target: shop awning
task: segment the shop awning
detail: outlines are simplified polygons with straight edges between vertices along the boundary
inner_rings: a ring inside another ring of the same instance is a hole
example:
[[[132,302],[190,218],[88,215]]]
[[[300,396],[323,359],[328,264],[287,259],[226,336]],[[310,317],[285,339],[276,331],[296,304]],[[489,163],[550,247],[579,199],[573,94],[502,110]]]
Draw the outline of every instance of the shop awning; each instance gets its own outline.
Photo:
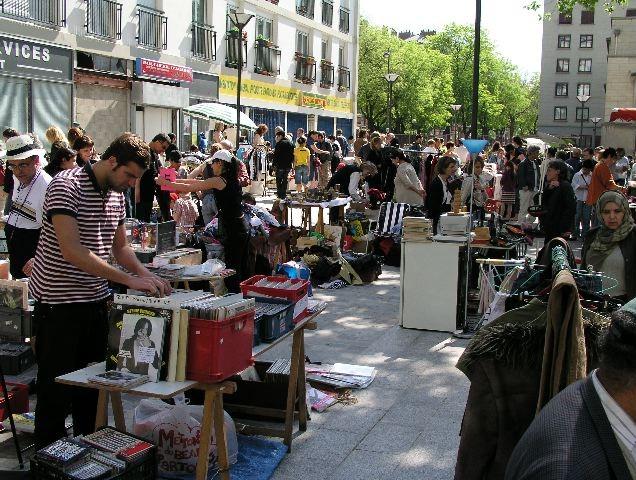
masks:
[[[636,108],[613,108],[610,117],[610,122],[619,121],[629,122],[636,121]]]
[[[236,126],[236,116],[237,112],[235,108],[218,103],[200,103],[183,109],[183,112],[192,116],[221,122],[229,126]],[[241,128],[246,128],[254,131],[257,127],[255,123],[245,114],[241,112],[240,118]]]

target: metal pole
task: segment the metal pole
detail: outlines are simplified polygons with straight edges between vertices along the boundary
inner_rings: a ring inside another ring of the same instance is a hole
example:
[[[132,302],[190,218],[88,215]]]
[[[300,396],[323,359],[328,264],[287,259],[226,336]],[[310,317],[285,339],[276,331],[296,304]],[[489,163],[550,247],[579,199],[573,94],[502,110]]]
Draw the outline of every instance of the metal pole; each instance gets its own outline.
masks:
[[[580,122],[580,128],[579,143],[579,147],[583,149],[583,124],[584,104],[586,103],[581,100],[580,103],[581,103]]]
[[[391,125],[391,105],[392,87],[391,83],[387,78],[387,81],[389,85],[389,89],[387,103],[387,127],[388,131],[390,131]],[[390,50],[387,50],[388,53],[387,58],[387,75],[390,74]]]
[[[238,71],[237,92],[237,107],[236,141],[235,148],[238,149],[240,141],[240,118],[241,110],[240,112],[241,100],[241,89],[242,67],[243,60],[242,57],[242,47],[243,25],[239,25],[238,40],[238,63],[237,67]]]
[[[479,90],[479,83],[480,47],[480,37],[481,15],[481,0],[476,0],[475,34],[474,45],[473,81],[472,88],[473,88],[472,97],[472,106],[471,129],[471,138],[476,139],[478,138],[477,133],[478,115]]]
[[[594,123],[593,131],[592,148],[595,148],[596,146],[596,137],[597,125],[598,124]]]
[[[389,81],[389,91],[388,112],[388,122],[387,127],[390,132],[391,128],[391,116],[392,96],[392,88],[393,82]]]

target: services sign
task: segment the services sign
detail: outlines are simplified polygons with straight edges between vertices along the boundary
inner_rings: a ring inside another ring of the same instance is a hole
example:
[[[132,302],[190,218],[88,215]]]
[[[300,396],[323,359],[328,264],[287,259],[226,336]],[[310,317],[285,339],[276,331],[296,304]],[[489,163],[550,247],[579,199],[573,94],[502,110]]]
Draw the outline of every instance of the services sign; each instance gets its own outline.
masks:
[[[0,73],[24,76],[31,78],[42,78],[68,81],[72,80],[73,53],[71,49],[18,38],[0,35]]]
[[[188,83],[193,81],[193,72],[192,68],[164,63],[142,58],[137,58],[135,62],[135,72],[137,76],[141,76],[180,82]]]

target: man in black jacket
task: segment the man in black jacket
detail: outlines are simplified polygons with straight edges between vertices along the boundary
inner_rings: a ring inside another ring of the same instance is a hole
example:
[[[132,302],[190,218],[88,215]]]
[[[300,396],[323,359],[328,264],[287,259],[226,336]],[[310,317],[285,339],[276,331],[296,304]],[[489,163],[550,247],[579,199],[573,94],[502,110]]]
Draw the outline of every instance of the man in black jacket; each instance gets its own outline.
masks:
[[[594,371],[585,379],[571,385],[552,399],[535,419],[516,446],[506,469],[506,480],[563,480],[567,479],[588,480],[627,480],[636,478],[636,300],[632,300],[612,315],[610,328],[605,332],[600,345],[600,368]]]
[[[540,148],[535,145],[530,145],[527,150],[527,156],[525,156],[525,152],[521,149],[519,157],[521,161],[518,167],[517,178],[517,186],[519,193],[519,206],[518,221],[529,221],[528,212],[528,208],[534,204],[534,197],[539,190],[540,168],[535,161],[538,159]]]
[[[284,132],[276,132],[275,138],[276,142],[273,157],[273,168],[275,169],[276,175],[277,197],[283,199],[286,197],[289,173],[293,166],[294,152],[294,147],[286,136]]]

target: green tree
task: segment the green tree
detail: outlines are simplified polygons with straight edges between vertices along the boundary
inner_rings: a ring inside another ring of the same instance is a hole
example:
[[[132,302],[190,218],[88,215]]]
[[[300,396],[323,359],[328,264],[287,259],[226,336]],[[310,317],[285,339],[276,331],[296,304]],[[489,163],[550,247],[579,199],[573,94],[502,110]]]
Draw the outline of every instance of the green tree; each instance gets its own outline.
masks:
[[[628,0],[557,0],[556,6],[558,11],[562,13],[571,13],[573,9],[577,4],[587,9],[595,9],[600,5],[606,12],[610,13],[618,6],[623,6],[628,4]],[[532,0],[527,7],[531,10],[540,10],[542,2],[538,0]]]
[[[415,42],[403,41],[385,27],[373,26],[363,19],[360,26],[360,50],[358,102],[358,111],[365,116],[371,129],[376,129],[387,125],[388,86],[384,76],[387,72],[387,60],[383,53],[390,49],[391,73],[397,73],[400,77],[393,87],[393,97],[391,114],[394,130],[403,131],[415,128],[426,130],[446,125],[450,116],[448,105],[453,102],[450,63],[448,57],[440,52]]]

